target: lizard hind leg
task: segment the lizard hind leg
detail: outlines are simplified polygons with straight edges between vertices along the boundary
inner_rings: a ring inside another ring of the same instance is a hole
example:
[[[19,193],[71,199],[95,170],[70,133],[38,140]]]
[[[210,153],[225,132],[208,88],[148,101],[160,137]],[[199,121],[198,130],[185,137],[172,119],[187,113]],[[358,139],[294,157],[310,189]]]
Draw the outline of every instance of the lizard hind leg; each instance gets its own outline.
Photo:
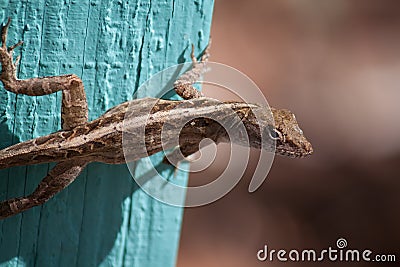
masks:
[[[33,207],[44,204],[46,202],[56,194],[62,190],[75,180],[75,179],[85,167],[87,163],[83,161],[65,161],[57,164],[39,184],[33,193],[25,197],[20,197],[7,200],[0,203],[0,220],[17,214]]]
[[[196,98],[203,97],[203,94],[193,87],[193,84],[198,81],[198,80],[206,71],[206,64],[208,60],[209,56],[209,52],[211,44],[211,39],[203,54],[200,61],[197,60],[194,54],[194,45],[192,45],[192,50],[191,54],[192,62],[192,68],[188,71],[182,74],[174,83],[174,89],[178,95],[185,99],[191,99]]]
[[[8,30],[12,19],[9,18],[5,26],[2,27],[1,32],[1,38],[2,44],[0,47],[0,62],[2,66],[0,77],[5,89],[16,94],[23,94],[31,96],[37,96],[50,94],[61,90],[63,95],[62,106],[62,127],[64,130],[68,130],[88,121],[88,108],[85,91],[82,80],[77,76],[73,74],[25,79],[21,80],[17,79],[16,73],[19,56],[15,62],[13,60],[13,50],[18,46],[22,45],[22,41],[10,47],[6,46]]]
[[[52,76],[19,80],[16,76],[16,70],[18,58],[14,64],[12,50],[23,43],[20,42],[10,47],[6,47],[7,35],[11,20],[9,19],[5,26],[1,30],[0,62],[2,66],[0,77],[5,89],[11,92],[33,96],[47,95],[61,90],[63,94],[62,105],[62,129],[69,130],[79,125],[86,123],[88,119],[88,108],[83,83],[79,77],[73,74],[57,76]],[[57,164],[39,184],[35,191],[30,196],[10,199],[0,203],[0,219],[8,217],[21,212],[35,206],[43,204],[70,184],[77,177],[87,164],[87,161],[75,160],[68,160]]]

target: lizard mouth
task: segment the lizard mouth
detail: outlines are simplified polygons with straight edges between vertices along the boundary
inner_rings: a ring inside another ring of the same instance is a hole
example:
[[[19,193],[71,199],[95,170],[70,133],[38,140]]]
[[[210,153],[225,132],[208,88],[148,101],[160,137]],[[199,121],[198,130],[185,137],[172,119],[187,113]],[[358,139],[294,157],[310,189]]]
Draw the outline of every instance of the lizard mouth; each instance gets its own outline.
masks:
[[[291,151],[280,149],[276,149],[277,154],[283,156],[294,158],[303,158],[308,156],[312,154],[313,153],[313,149],[311,148],[310,150],[306,151]]]

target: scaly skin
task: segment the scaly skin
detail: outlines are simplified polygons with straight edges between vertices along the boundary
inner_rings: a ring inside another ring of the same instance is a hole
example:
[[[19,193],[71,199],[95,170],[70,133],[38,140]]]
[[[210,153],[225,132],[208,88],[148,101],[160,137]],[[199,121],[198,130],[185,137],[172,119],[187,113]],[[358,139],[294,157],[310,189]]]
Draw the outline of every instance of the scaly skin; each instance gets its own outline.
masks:
[[[312,147],[297,124],[294,114],[284,109],[270,109],[258,105],[239,102],[220,102],[214,99],[205,97],[192,86],[202,74],[209,55],[209,45],[198,63],[192,51],[193,68],[181,76],[174,84],[175,91],[186,100],[178,101],[145,98],[123,103],[111,109],[94,121],[88,122],[88,111],[84,87],[80,78],[74,74],[18,80],[15,74],[18,59],[14,64],[12,52],[21,42],[9,48],[6,47],[7,31],[12,20],[8,20],[1,33],[0,61],[2,65],[0,77],[5,89],[15,93],[35,96],[49,94],[61,90],[63,94],[62,107],[62,130],[51,134],[11,146],[0,151],[0,169],[17,166],[53,162],[58,163],[42,181],[33,193],[25,197],[10,199],[0,203],[0,219],[8,217],[30,208],[44,203],[71,183],[90,162],[100,162],[112,164],[119,164],[140,159],[161,151],[179,146],[180,152],[185,157],[198,151],[201,139],[209,138],[216,142],[231,142],[256,148],[274,151],[281,155],[293,157],[305,157],[313,152]],[[174,154],[176,150],[172,153],[175,161],[183,160]],[[246,132],[241,132],[238,125],[243,125]],[[230,129],[225,129],[222,125],[228,125]],[[178,144],[174,142],[179,135]]]

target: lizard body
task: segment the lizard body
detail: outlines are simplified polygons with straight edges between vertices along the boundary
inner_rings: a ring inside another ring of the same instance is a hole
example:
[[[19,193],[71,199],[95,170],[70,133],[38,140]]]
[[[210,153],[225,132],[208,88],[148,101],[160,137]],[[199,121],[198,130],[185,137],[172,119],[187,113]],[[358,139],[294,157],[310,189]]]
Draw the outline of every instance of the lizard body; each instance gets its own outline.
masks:
[[[255,148],[261,148],[260,123],[262,118],[258,118],[258,124],[253,114],[244,118],[245,114],[263,108],[257,105],[240,102],[218,102],[213,99],[203,97],[186,102],[190,105],[181,106],[184,101],[176,101],[147,98],[125,102],[107,112],[97,119],[69,130],[60,131],[11,146],[0,151],[0,169],[16,166],[63,161],[75,159],[80,159],[90,162],[100,162],[112,164],[126,163],[122,140],[123,134],[138,135],[141,129],[146,128],[145,143],[146,149],[141,148],[137,139],[133,138],[124,144],[129,146],[129,160],[133,161],[173,147],[167,145],[170,143],[168,139],[161,142],[161,129],[165,123],[172,124],[189,119],[194,114],[198,117],[185,126],[180,133],[165,134],[172,137],[177,134],[181,135],[180,147],[191,147],[195,150],[202,138],[209,138],[218,143],[222,141],[229,141],[223,128],[219,123],[207,118],[216,114],[222,120],[229,120],[233,110],[242,120],[246,128],[251,146]],[[309,144],[305,138],[291,138],[294,134],[288,134],[288,130],[296,131],[297,124],[294,117],[289,111],[272,109],[273,113],[278,121],[284,112],[291,122],[279,125],[277,130],[286,137],[285,143],[277,140],[277,152],[286,155],[296,157],[303,157],[310,153]],[[263,123],[266,127],[273,125],[272,120],[265,116]],[[148,114],[139,114],[143,110],[157,110],[152,113],[151,119],[148,118]],[[131,113],[139,115],[126,117],[127,108]],[[301,132],[297,133],[301,137]]]
[[[311,144],[306,139],[298,125],[295,117],[290,111],[283,109],[269,109],[259,105],[233,101],[222,102],[204,96],[191,85],[202,75],[208,56],[208,46],[199,63],[195,57],[192,49],[193,68],[181,76],[174,84],[174,89],[184,100],[178,101],[148,98],[138,99],[123,103],[111,109],[94,121],[88,122],[88,109],[83,84],[79,77],[73,74],[57,76],[34,78],[23,80],[17,79],[15,72],[19,57],[14,64],[12,53],[15,47],[20,46],[22,42],[10,47],[6,47],[7,31],[11,21],[9,19],[1,33],[0,61],[2,65],[0,77],[5,89],[12,92],[35,96],[49,94],[61,90],[63,94],[62,105],[62,130],[48,135],[23,142],[0,150],[0,169],[17,166],[53,162],[58,163],[42,181],[33,193],[26,197],[10,199],[0,203],[0,219],[16,214],[32,207],[42,204],[71,183],[89,162],[98,162],[117,164],[133,161],[176,146],[173,141],[179,136],[179,148],[184,158],[198,151],[201,140],[208,137],[217,143],[230,141],[276,152],[284,156],[303,157],[313,153]],[[243,133],[233,131],[236,136],[231,140],[223,125],[234,128],[238,120],[243,123],[249,143],[244,142]],[[218,117],[218,122],[212,119]]]

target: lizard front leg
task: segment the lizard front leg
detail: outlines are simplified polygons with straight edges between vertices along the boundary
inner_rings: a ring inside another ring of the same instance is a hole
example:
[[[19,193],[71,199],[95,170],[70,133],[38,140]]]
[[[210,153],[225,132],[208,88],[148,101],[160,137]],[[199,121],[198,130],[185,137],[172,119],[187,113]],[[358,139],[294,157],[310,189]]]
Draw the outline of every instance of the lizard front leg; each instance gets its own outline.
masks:
[[[191,57],[192,61],[192,68],[186,72],[181,75],[174,83],[174,89],[178,95],[187,100],[195,98],[203,97],[204,95],[195,88],[193,86],[194,83],[198,81],[200,77],[206,70],[206,65],[208,61],[210,55],[211,39],[199,61],[197,60],[194,53],[194,45],[192,45]],[[171,165],[177,164],[179,161],[183,160],[182,155],[186,157],[193,154],[199,150],[199,142],[194,144],[189,144],[181,145],[169,154],[168,158],[164,156],[163,163]]]
[[[168,156],[165,156],[162,162],[169,165],[176,166],[181,161],[185,160],[185,158],[195,153],[200,150],[200,142],[197,142],[193,143],[182,145],[178,148],[174,149]]]
[[[23,94],[33,96],[37,96],[49,94],[62,90],[62,126],[63,130],[69,130],[79,125],[86,123],[88,119],[88,108],[83,83],[79,77],[74,74],[58,76],[52,76],[19,80],[16,76],[16,70],[19,59],[19,56],[15,62],[13,60],[13,50],[18,46],[22,45],[21,41],[10,47],[6,47],[7,35],[11,21],[10,18],[1,31],[1,37],[2,45],[0,48],[0,60],[2,67],[0,78],[6,90],[19,94]],[[0,219],[16,214],[35,206],[43,204],[74,181],[87,164],[87,161],[75,160],[71,160],[58,163],[39,184],[33,193],[26,197],[13,198],[0,203]]]
[[[206,68],[206,64],[208,60],[209,56],[209,52],[211,44],[211,40],[203,54],[200,61],[197,60],[194,54],[194,46],[192,45],[191,57],[193,64],[192,68],[188,71],[181,75],[174,83],[174,89],[178,95],[185,99],[190,99],[202,97],[204,95],[193,87],[193,83],[197,82],[201,75],[205,72]]]

